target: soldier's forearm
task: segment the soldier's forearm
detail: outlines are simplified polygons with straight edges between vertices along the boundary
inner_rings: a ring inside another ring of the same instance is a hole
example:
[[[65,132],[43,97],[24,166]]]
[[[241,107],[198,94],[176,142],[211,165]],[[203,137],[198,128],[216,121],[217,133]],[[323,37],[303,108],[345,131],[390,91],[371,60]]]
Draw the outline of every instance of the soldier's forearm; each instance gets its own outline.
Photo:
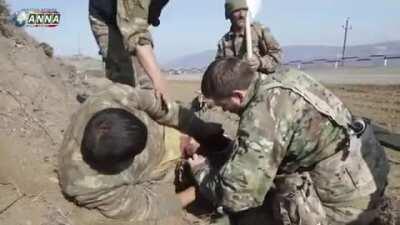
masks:
[[[151,45],[138,45],[136,48],[136,55],[140,64],[142,65],[146,73],[152,81],[155,89],[160,92],[164,94],[166,94],[166,82],[157,63],[156,58],[152,49]]]

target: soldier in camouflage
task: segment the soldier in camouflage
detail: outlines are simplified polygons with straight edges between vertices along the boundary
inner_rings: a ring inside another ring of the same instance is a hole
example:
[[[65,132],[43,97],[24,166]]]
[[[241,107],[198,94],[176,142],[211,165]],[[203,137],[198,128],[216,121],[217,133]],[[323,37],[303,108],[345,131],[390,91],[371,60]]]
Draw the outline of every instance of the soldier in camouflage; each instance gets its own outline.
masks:
[[[96,209],[107,218],[132,222],[129,224],[179,224],[183,221],[181,208],[194,200],[189,196],[194,196],[194,187],[189,188],[175,195],[173,181],[173,173],[176,161],[166,161],[163,130],[153,119],[174,127],[180,127],[186,133],[197,138],[200,142],[211,127],[210,134],[221,133],[219,125],[215,127],[202,125],[202,121],[176,104],[170,104],[167,111],[162,99],[154,94],[152,90],[135,89],[129,86],[115,83],[110,85],[102,91],[91,96],[71,118],[71,123],[65,134],[59,156],[59,173],[60,185],[64,194],[78,205],[90,209]],[[100,114],[108,114],[111,111],[121,111],[126,116],[122,120],[120,128],[116,126],[118,120],[104,119],[99,119]],[[125,144],[129,154],[119,155],[119,145]],[[95,127],[95,133],[91,136],[91,127]],[[132,144],[126,145],[124,137]],[[120,133],[111,133],[119,129]],[[132,123],[131,117],[137,118]],[[104,224],[114,224],[109,221]],[[201,131],[194,129],[200,127]],[[192,129],[189,125],[194,125]]]
[[[247,54],[245,36],[245,22],[248,9],[246,0],[226,0],[225,7],[225,17],[231,21],[231,28],[221,39],[218,44],[216,59],[227,57],[237,57],[245,60]],[[268,28],[264,27],[259,23],[253,23],[251,26],[253,52],[254,54],[253,58],[248,61],[254,71],[256,71],[267,74],[274,72],[276,68],[282,61],[282,51],[279,44],[273,36]]]
[[[383,196],[387,181],[387,175],[389,168],[384,151],[376,139],[370,126],[357,126],[352,115],[339,99],[328,90],[309,76],[299,71],[283,70],[267,76],[255,73],[247,64],[235,58],[226,58],[212,63],[208,68],[202,80],[202,92],[225,110],[238,114],[240,119],[236,140],[227,152],[228,160],[220,167],[215,167],[209,159],[196,154],[189,161],[193,175],[198,184],[200,194],[208,199],[225,215],[215,220],[215,224],[251,224],[370,224],[376,217],[378,205]]]
[[[159,17],[163,7],[167,4],[168,0],[153,1],[149,0],[89,0],[89,19],[94,36],[100,49],[100,54],[105,62],[107,78],[113,81],[133,86],[139,86],[143,88],[152,88],[153,85],[160,93],[165,93],[165,81],[158,66],[152,49],[153,43],[151,35],[148,29],[149,25],[158,26],[160,22]],[[147,75],[138,71],[135,65],[143,67],[144,71]]]

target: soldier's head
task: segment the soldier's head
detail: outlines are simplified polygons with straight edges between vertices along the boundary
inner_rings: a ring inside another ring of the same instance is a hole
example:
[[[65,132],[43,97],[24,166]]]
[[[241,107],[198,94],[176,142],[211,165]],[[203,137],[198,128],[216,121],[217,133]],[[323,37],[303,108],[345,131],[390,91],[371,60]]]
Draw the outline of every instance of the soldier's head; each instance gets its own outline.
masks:
[[[246,19],[248,8],[246,0],[226,0],[225,7],[225,18],[230,20],[233,27],[237,29],[243,29],[245,26]]]
[[[256,74],[246,62],[237,58],[230,57],[228,58],[220,59],[213,62],[209,65],[203,77],[201,85],[201,89],[204,96],[213,100],[216,105],[221,106],[224,110],[239,114],[244,106],[244,104],[248,89]]]
[[[125,110],[116,108],[109,108],[95,113],[87,124],[85,128],[81,146],[81,150],[83,158],[92,168],[104,173],[118,173],[129,166],[136,155],[142,152],[145,147],[147,140],[147,129],[145,125],[141,120],[131,113]]]

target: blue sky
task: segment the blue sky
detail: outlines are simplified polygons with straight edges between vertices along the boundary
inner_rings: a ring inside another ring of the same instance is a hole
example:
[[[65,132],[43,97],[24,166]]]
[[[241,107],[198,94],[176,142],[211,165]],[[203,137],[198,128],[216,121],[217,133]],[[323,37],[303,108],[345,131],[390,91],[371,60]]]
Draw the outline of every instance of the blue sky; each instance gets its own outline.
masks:
[[[257,20],[270,27],[274,35],[282,45],[301,45],[305,44],[326,45],[340,45],[343,41],[343,30],[341,26],[345,23],[346,16],[351,18],[352,29],[349,34],[349,44],[353,45],[395,40],[400,40],[400,0],[394,0],[266,0],[262,0],[263,4]],[[224,0],[170,0],[161,17],[161,26],[151,29],[154,37],[157,57],[162,64],[177,57],[210,49],[215,49],[217,41],[229,29],[229,21],[225,20],[223,8]],[[7,0],[13,11],[25,8],[56,8],[61,14],[61,25],[56,28],[27,28],[28,32],[41,41],[49,42],[55,48],[58,55],[68,55],[77,54],[79,45],[83,54],[97,56],[97,46],[92,36],[87,19],[88,0]]]

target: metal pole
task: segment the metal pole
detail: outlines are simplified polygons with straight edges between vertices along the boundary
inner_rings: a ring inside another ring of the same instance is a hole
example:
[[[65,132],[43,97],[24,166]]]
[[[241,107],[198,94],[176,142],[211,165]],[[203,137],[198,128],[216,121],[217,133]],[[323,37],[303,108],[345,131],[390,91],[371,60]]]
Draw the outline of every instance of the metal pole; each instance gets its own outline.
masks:
[[[342,53],[341,66],[344,66],[345,54],[347,41],[348,29],[352,29],[350,28],[349,27],[349,19],[351,18],[347,17],[346,22],[345,28],[344,26],[343,28],[345,29],[344,40],[343,44]]]

